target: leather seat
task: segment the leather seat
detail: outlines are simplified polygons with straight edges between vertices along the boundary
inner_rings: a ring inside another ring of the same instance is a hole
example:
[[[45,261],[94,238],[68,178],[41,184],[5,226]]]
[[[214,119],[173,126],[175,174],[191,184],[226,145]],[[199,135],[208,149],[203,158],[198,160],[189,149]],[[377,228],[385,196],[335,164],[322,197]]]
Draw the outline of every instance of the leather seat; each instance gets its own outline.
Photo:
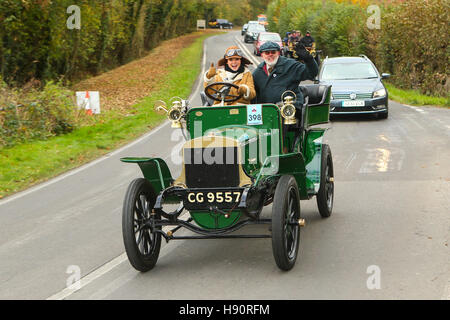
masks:
[[[303,84],[305,85],[300,85],[299,87],[305,99],[307,95],[308,97],[308,105],[319,105],[324,103],[329,91],[331,90],[331,85],[311,84]]]

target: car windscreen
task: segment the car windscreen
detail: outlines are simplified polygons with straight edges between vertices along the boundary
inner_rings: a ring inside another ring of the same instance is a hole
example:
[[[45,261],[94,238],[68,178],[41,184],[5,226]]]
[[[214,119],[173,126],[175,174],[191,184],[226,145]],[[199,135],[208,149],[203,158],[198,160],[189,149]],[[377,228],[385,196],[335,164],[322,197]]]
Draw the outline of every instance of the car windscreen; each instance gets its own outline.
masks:
[[[358,79],[377,78],[378,76],[376,71],[373,66],[369,63],[334,63],[330,64],[325,64],[321,76],[321,80],[347,80]]]
[[[217,22],[220,23],[228,23],[228,20],[224,19],[217,19]]]
[[[264,32],[265,30],[264,26],[260,25],[253,24],[249,25],[249,26],[247,30],[253,32],[257,31],[260,32]]]
[[[281,37],[277,34],[261,34],[259,39],[263,41],[268,41],[281,42]]]

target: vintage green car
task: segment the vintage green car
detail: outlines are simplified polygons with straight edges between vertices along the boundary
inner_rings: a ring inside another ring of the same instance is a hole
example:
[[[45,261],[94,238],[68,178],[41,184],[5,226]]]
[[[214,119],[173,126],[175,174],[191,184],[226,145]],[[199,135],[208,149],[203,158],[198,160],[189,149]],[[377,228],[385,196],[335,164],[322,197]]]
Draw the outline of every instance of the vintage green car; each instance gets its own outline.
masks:
[[[301,218],[300,201],[316,196],[320,215],[325,218],[331,216],[334,193],[334,177],[332,157],[329,146],[321,142],[326,129],[312,127],[329,121],[330,86],[320,85],[299,86],[306,100],[301,109],[296,109],[294,105],[296,97],[290,90],[284,93],[279,104],[223,105],[227,101],[236,101],[239,97],[229,95],[229,88],[235,85],[227,83],[213,83],[204,90],[210,99],[221,101],[221,105],[190,107],[187,100],[175,99],[169,109],[162,101],[156,104],[154,108],[165,111],[174,128],[186,129],[187,137],[182,149],[182,174],[174,180],[165,161],[159,158],[121,158],[123,162],[138,164],[144,177],[133,180],[127,190],[124,201],[122,226],[125,249],[130,262],[135,269],[144,272],[153,268],[158,260],[162,236],[167,241],[179,239],[256,238],[271,238],[274,258],[280,270],[289,270],[294,266],[297,256],[300,238],[300,227],[305,226],[305,220]],[[263,234],[236,234],[235,231],[250,224],[268,224],[267,232]],[[272,204],[270,219],[260,217],[263,207]],[[194,235],[174,236],[181,227],[196,233]],[[179,204],[178,209],[168,213],[164,209],[165,204]],[[186,209],[189,213],[188,218],[181,220],[180,215]]]

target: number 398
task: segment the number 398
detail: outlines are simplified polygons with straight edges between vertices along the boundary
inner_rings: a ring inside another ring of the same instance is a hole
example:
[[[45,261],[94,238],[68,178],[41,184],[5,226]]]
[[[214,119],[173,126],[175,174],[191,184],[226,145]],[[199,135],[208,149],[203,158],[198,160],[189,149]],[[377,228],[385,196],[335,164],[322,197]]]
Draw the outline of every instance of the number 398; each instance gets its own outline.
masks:
[[[249,121],[260,121],[262,119],[261,114],[257,114],[259,115],[249,115]]]

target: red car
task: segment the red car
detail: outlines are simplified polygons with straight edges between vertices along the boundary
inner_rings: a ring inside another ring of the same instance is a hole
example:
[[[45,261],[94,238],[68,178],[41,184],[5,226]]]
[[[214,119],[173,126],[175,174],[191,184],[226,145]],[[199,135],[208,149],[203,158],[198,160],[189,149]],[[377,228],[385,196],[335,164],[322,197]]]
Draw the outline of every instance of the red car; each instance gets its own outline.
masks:
[[[277,43],[280,47],[281,48],[283,47],[282,43],[282,39],[278,33],[268,32],[260,32],[257,39],[254,43],[254,54],[260,57],[260,53],[259,49],[261,45],[268,41],[271,41]]]

